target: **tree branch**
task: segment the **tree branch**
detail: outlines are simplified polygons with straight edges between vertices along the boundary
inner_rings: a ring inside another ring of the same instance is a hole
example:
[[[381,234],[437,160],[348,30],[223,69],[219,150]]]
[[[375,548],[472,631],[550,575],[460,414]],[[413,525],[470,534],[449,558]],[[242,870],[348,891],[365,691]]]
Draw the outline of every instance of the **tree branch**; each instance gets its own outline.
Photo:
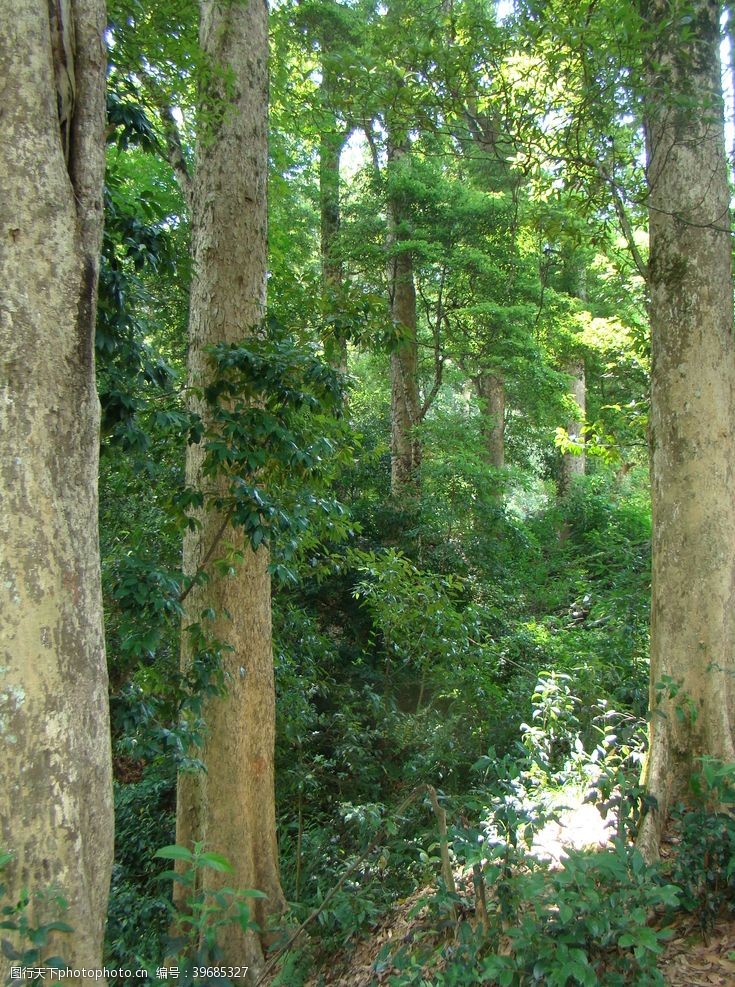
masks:
[[[171,166],[182,193],[188,209],[191,213],[193,194],[193,184],[188,165],[184,156],[180,133],[170,106],[164,105],[159,107],[159,113],[166,143],[166,158]]]
[[[443,267],[438,291],[436,319],[433,326],[434,372],[434,379],[432,386],[425,399],[419,412],[419,422],[423,421],[435,398],[442,384],[443,379],[444,357],[441,347],[441,321],[447,322],[447,317],[443,307],[443,291],[446,274],[446,267]],[[427,320],[431,323],[427,303]]]
[[[379,154],[372,128],[373,121],[371,119],[369,126],[366,124],[362,127],[364,133],[370,150],[373,167],[376,175],[380,174]]]
[[[212,557],[226,530],[229,525],[235,510],[234,506],[227,511],[217,532],[189,584],[180,594],[177,602],[182,605],[194,587],[198,582],[201,575],[205,570]]]
[[[602,163],[598,161],[596,166],[598,173],[610,190],[612,195],[614,208],[623,234],[636,267],[644,282],[648,283],[648,267],[641,254],[635,241],[634,234],[620,191],[613,179],[607,173]]]

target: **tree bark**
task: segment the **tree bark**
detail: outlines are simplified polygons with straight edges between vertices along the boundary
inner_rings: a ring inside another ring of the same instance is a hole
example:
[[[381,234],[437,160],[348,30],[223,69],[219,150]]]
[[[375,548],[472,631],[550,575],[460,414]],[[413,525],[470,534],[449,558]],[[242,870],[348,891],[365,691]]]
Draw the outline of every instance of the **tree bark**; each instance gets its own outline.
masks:
[[[97,481],[99,442],[99,404],[95,388],[94,333],[103,212],[105,97],[105,9],[103,0],[8,0],[0,6],[0,90],[3,96],[0,141],[0,343],[2,370],[0,374],[0,661],[0,843],[15,854],[3,877],[11,904],[19,900],[23,887],[33,892],[57,888],[69,903],[64,919],[75,931],[53,937],[47,955],[58,953],[72,967],[100,968],[113,848],[112,777],[99,558]],[[31,899],[31,918],[38,923],[61,917],[48,906]],[[2,954],[0,978],[4,982],[11,962]]]
[[[570,377],[569,393],[580,411],[581,418],[571,418],[567,424],[567,433],[571,441],[582,446],[582,452],[577,454],[567,452],[562,455],[562,462],[560,484],[560,494],[564,496],[569,493],[576,478],[585,475],[586,467],[586,459],[584,451],[584,437],[583,428],[586,409],[586,378],[584,361],[580,359],[570,362],[565,369]]]
[[[733,94],[734,106],[735,104],[735,3],[731,0],[727,0],[723,4],[723,10],[727,12],[726,29],[726,33],[729,44],[729,62],[728,66],[729,80],[729,87]],[[730,169],[730,180],[735,182],[735,136],[734,134],[730,148],[725,150],[728,154]],[[732,109],[728,108],[726,112],[731,113]]]
[[[206,771],[180,775],[177,812],[177,843],[191,847],[196,840],[227,857],[235,869],[232,875],[206,871],[207,889],[224,885],[264,891],[268,898],[253,900],[254,917],[263,930],[270,916],[281,913],[284,903],[280,884],[276,836],[274,780],[275,704],[271,635],[271,602],[267,552],[262,548],[253,553],[240,531],[227,524],[222,544],[243,556],[232,576],[208,566],[208,582],[195,587],[187,599],[181,661],[185,670],[193,658],[187,627],[202,622],[217,640],[228,643],[221,660],[227,695],[207,700],[204,713],[208,731],[201,757]],[[204,101],[192,194],[192,250],[194,274],[190,301],[189,382],[199,388],[213,378],[205,349],[214,343],[238,341],[258,330],[265,312],[267,235],[267,7],[262,0],[229,3],[201,0],[200,44],[214,69]],[[207,493],[207,503],[196,515],[200,527],[184,537],[184,571],[191,576],[199,570],[225,521],[224,512],[213,504],[211,494],[224,493],[224,485],[203,475],[204,444],[189,445],[186,468],[188,485]],[[263,964],[263,937],[229,928],[221,938],[224,966],[249,966],[252,978]],[[191,406],[207,422],[207,407],[196,397]],[[203,622],[202,614],[211,609],[215,619]]]
[[[337,121],[332,118],[333,129],[323,131],[320,140],[319,163],[321,236],[321,262],[322,286],[328,314],[335,314],[343,280],[343,264],[338,252],[338,242],[340,227],[340,160],[345,138],[343,133],[337,129]],[[342,372],[347,372],[347,346],[345,338],[334,338],[332,342],[332,364]]]
[[[505,463],[505,449],[504,445],[505,423],[505,386],[503,378],[496,374],[487,374],[483,373],[473,379],[480,403],[482,416],[481,429],[486,457],[488,464],[498,470],[503,470]]]
[[[391,494],[394,499],[409,498],[415,501],[420,493],[420,471],[422,456],[421,442],[416,429],[420,422],[421,412],[418,388],[418,356],[416,295],[413,272],[413,258],[410,250],[400,250],[401,228],[405,215],[399,195],[391,194],[388,201],[388,245],[392,252],[388,272],[392,322],[396,328],[397,341],[391,354],[390,368],[391,390]],[[406,152],[402,144],[388,139],[388,168],[399,166]]]
[[[641,5],[654,38],[648,55],[646,125],[648,161],[650,244],[650,311],[652,340],[651,435],[652,450],[653,554],[651,644],[651,705],[650,752],[644,778],[658,809],[646,814],[638,844],[649,859],[655,856],[671,802],[687,798],[687,781],[702,754],[735,761],[733,741],[733,649],[735,645],[735,553],[732,546],[735,527],[735,428],[732,277],[728,177],[725,154],[719,48],[720,3],[698,0],[691,5],[693,40],[683,40],[670,25],[671,3],[652,0]]]

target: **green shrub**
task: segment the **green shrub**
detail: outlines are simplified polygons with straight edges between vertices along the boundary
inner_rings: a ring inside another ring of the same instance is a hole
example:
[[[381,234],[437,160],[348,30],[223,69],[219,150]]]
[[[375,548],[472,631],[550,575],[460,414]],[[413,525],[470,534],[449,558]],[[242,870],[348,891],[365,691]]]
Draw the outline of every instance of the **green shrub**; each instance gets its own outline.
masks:
[[[67,964],[61,956],[47,953],[47,949],[51,948],[50,938],[73,932],[72,927],[62,919],[69,905],[60,892],[52,888],[33,891],[24,890],[16,901],[8,902],[5,885],[0,880],[0,946],[3,956],[15,967],[21,967],[24,971],[24,982],[42,982],[43,974],[26,980],[27,971],[36,968],[47,968],[64,969]],[[0,851],[0,876],[13,857],[11,853]],[[14,932],[13,941],[2,935],[2,931]]]
[[[171,779],[154,775],[144,776],[138,783],[115,785],[116,841],[116,855],[112,874],[105,947],[106,965],[115,968],[126,968],[133,964],[143,968],[152,958],[163,958],[163,946],[168,920],[170,893],[158,880],[160,866],[153,857],[156,849],[174,839],[175,823],[174,811],[175,785]]]
[[[671,880],[681,888],[681,906],[696,915],[704,934],[710,933],[723,906],[727,904],[732,908],[735,903],[735,764],[725,764],[713,758],[703,756],[700,769],[691,777],[692,806],[677,805],[672,812],[678,843],[678,848],[671,870]]]
[[[492,892],[488,910],[490,925],[486,931],[466,919],[443,924],[449,935],[442,935],[441,905],[433,907],[433,915],[411,945],[382,952],[376,968],[395,971],[387,982],[395,987],[424,983],[437,987],[468,987],[480,983],[517,987],[541,983],[550,987],[615,987],[665,984],[656,964],[669,930],[658,930],[647,924],[651,910],[674,907],[678,899],[678,888],[662,883],[658,870],[647,866],[638,852],[619,842],[607,852],[570,851],[562,869],[554,871],[507,844],[491,850],[484,869],[487,886]]]

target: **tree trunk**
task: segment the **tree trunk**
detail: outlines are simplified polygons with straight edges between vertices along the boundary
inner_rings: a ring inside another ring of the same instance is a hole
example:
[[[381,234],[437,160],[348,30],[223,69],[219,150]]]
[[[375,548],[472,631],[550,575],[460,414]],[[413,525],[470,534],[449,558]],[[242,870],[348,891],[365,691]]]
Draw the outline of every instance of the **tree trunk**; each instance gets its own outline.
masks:
[[[733,113],[732,107],[735,103],[735,3],[731,0],[727,0],[723,5],[723,10],[727,11],[726,33],[729,44],[729,60],[728,69],[730,90],[733,94],[733,103],[725,110],[729,116]],[[732,135],[732,142],[730,148],[726,150],[729,158],[730,172],[730,180],[735,182],[735,135]]]
[[[504,445],[505,419],[505,387],[503,378],[498,375],[490,374],[481,374],[474,378],[474,382],[480,402],[482,416],[481,429],[486,457],[488,464],[498,470],[502,470],[505,464]]]
[[[401,225],[404,220],[404,213],[399,196],[389,194],[388,209],[388,244],[393,253],[389,265],[389,287],[392,321],[396,329],[397,340],[391,355],[390,369],[391,387],[391,494],[393,498],[418,498],[420,491],[421,443],[416,429],[420,421],[421,412],[418,388],[418,357],[416,295],[413,273],[413,259],[410,250],[400,250]],[[399,165],[406,152],[402,146],[389,140],[388,153],[388,168]]]
[[[69,903],[64,919],[75,931],[53,937],[43,956],[57,953],[72,967],[100,968],[113,848],[112,774],[99,560],[97,483],[99,442],[99,404],[95,388],[94,331],[103,213],[105,98],[104,3],[99,0],[61,0],[50,8],[47,0],[7,2],[0,4],[0,86],[3,92],[0,139],[0,350],[3,359],[0,381],[0,541],[0,844],[15,855],[3,877],[10,903],[18,902],[23,887],[35,892],[56,887]],[[32,899],[29,909],[35,923],[59,918],[53,907]],[[0,980],[5,981],[11,962],[2,954]]]
[[[577,454],[567,452],[563,454],[560,483],[560,494],[564,496],[569,493],[576,478],[585,475],[586,466],[583,428],[586,409],[586,383],[585,366],[582,358],[568,363],[566,370],[571,379],[569,393],[581,412],[581,418],[571,418],[567,424],[567,433],[571,441],[582,446],[582,452]]]
[[[733,536],[735,529],[735,428],[732,277],[728,179],[724,142],[719,49],[719,3],[699,0],[691,4],[693,19],[686,32],[696,31],[696,40],[683,40],[670,25],[671,5],[663,0],[651,0],[642,7],[656,38],[648,54],[646,123],[650,204],[650,313],[652,333],[651,437],[652,449],[653,554],[651,648],[651,746],[644,779],[659,808],[646,814],[638,842],[647,857],[655,856],[671,802],[687,797],[687,780],[702,755],[735,761],[732,733],[735,563]]]
[[[205,873],[210,890],[222,885],[265,891],[268,899],[253,899],[254,918],[263,929],[269,916],[280,913],[284,903],[280,885],[275,820],[274,775],[275,707],[271,636],[271,601],[267,551],[251,551],[240,530],[226,524],[224,514],[209,500],[196,516],[202,527],[188,533],[184,542],[184,570],[190,576],[198,572],[224,524],[226,528],[221,544],[243,555],[232,576],[208,566],[208,582],[194,588],[187,599],[181,665],[188,667],[193,653],[186,627],[199,622],[218,640],[228,643],[221,660],[227,695],[207,700],[204,714],[208,729],[202,756],[206,771],[180,775],[177,812],[177,842],[190,847],[196,840],[225,855],[234,867],[234,874]],[[213,377],[205,348],[219,342],[234,343],[256,330],[263,318],[265,306],[267,229],[267,6],[260,0],[222,4],[212,0],[201,0],[200,43],[214,68],[205,97],[192,198],[192,250],[194,275],[190,303],[189,384],[203,386]],[[249,965],[253,976],[263,962],[262,937],[228,928],[221,938],[224,966]],[[187,483],[211,495],[213,482],[203,475],[204,450],[201,443],[188,446]],[[207,408],[195,397],[191,406],[207,421]],[[205,609],[214,612],[214,620],[202,620]]]
[[[340,161],[345,135],[337,129],[337,121],[332,119],[333,129],[323,131],[320,140],[319,163],[321,232],[321,262],[322,286],[328,315],[336,314],[337,307],[343,280],[343,265],[338,253],[338,240],[340,228]],[[332,364],[342,372],[347,372],[347,346],[345,338],[333,338],[329,350]]]

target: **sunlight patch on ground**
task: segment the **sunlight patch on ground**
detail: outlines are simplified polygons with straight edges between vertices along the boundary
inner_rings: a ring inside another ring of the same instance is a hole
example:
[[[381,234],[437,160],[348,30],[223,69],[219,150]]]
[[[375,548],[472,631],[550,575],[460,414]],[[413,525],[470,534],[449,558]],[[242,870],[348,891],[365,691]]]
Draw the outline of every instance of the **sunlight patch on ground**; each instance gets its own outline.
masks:
[[[556,794],[548,808],[556,818],[551,819],[535,834],[530,852],[533,856],[554,866],[560,866],[567,854],[566,850],[603,849],[609,845],[616,832],[617,821],[612,810],[603,816],[595,805],[584,801],[584,792],[577,788],[565,788]]]

